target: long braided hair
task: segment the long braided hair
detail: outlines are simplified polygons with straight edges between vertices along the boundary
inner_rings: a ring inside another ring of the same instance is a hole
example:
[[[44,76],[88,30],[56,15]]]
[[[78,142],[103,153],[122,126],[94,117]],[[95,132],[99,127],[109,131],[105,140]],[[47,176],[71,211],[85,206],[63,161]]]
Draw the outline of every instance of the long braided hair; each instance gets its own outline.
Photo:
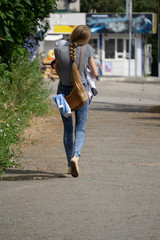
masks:
[[[72,82],[73,88],[77,91],[79,95],[83,97],[84,86],[82,85],[81,78],[79,71],[76,64],[75,65],[76,53],[76,47],[81,46],[89,42],[91,35],[90,29],[85,25],[78,25],[73,31],[71,35],[70,50],[70,55],[72,62]]]

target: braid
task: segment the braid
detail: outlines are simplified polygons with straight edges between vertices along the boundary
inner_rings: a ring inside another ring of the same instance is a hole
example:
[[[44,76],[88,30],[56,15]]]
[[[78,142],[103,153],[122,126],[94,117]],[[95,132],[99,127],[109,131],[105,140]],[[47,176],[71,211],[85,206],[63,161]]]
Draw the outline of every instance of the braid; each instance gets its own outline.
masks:
[[[76,48],[78,45],[78,44],[74,42],[70,44],[70,55],[73,62],[75,62],[76,56]]]
[[[77,66],[75,62],[76,56],[76,47],[81,46],[82,46],[85,44],[87,44],[90,38],[91,34],[90,30],[87,26],[83,25],[78,25],[73,31],[71,35],[71,39],[70,46],[69,51],[70,49],[70,57],[72,61],[72,70],[71,74],[72,84],[73,90],[75,90],[77,94],[82,98],[80,99],[84,99],[84,95],[87,96],[87,93],[82,83],[81,76]]]
[[[72,84],[74,91],[75,89],[77,93],[83,100],[84,95],[84,91],[85,93],[86,91],[83,85],[82,85],[80,73],[77,66],[75,62],[76,56],[76,47],[80,45],[79,44],[75,42],[71,42],[73,43],[70,43],[70,54],[72,61]]]

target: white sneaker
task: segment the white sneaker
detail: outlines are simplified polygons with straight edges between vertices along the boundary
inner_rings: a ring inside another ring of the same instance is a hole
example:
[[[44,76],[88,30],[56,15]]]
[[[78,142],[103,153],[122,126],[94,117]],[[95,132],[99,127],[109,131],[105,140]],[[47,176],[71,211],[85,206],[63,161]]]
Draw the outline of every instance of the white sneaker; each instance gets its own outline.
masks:
[[[71,175],[74,177],[78,177],[79,173],[78,160],[78,159],[75,155],[71,160],[70,162],[71,166]]]

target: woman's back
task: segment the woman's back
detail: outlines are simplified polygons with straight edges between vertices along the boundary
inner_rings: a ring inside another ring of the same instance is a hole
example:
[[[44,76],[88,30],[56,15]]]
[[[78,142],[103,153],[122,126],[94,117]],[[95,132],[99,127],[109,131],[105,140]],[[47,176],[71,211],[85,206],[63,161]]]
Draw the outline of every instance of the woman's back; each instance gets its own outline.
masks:
[[[62,85],[67,86],[71,86],[72,84],[71,75],[72,67],[72,63],[70,55],[70,45],[68,46],[59,47],[55,48],[55,55],[57,62],[58,60],[59,72],[60,80]],[[81,79],[82,83],[85,83],[87,79],[86,73],[87,69],[87,65],[90,58],[93,56],[94,50],[89,44],[86,44],[81,47],[81,64],[80,71]],[[80,53],[80,46],[79,46],[77,47],[76,48],[76,57],[75,62],[78,68],[79,65]]]

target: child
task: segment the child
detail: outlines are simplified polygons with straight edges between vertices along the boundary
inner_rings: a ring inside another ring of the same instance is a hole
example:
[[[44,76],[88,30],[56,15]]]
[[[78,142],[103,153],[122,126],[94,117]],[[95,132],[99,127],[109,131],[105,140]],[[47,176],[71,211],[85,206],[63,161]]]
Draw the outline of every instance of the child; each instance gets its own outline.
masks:
[[[102,73],[102,68],[98,55],[95,55],[94,58],[95,63],[97,68],[98,74],[99,72],[100,69]],[[96,80],[100,81],[99,80],[99,73],[97,77],[96,75]]]

